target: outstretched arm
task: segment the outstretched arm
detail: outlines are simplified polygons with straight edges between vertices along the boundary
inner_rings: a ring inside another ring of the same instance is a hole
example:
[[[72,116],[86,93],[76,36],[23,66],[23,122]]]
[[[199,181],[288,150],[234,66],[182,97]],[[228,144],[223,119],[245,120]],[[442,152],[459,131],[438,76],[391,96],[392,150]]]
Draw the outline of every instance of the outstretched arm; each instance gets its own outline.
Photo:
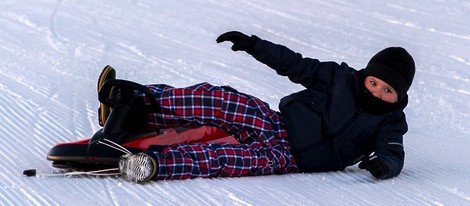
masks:
[[[279,75],[286,76],[294,83],[298,83],[306,87],[315,83],[328,83],[334,74],[334,68],[336,68],[340,65],[334,62],[320,62],[318,59],[306,58],[299,54],[282,45],[276,44],[273,43],[253,35],[249,36],[237,31],[232,31],[220,35],[217,39],[218,43],[226,41],[233,42],[232,51],[245,51],[259,61],[265,64],[276,71]]]

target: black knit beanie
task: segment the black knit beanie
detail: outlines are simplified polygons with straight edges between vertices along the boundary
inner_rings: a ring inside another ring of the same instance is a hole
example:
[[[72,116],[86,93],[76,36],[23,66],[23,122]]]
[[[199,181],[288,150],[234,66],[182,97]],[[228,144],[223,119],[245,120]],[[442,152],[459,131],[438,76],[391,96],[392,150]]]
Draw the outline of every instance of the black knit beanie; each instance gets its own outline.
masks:
[[[415,65],[414,61],[412,57],[404,48],[398,47],[389,47],[379,52],[371,58],[365,69],[365,76],[373,76],[380,79],[384,81],[392,87],[393,87],[398,94],[398,99],[401,100],[406,94],[412,83],[415,73]]]

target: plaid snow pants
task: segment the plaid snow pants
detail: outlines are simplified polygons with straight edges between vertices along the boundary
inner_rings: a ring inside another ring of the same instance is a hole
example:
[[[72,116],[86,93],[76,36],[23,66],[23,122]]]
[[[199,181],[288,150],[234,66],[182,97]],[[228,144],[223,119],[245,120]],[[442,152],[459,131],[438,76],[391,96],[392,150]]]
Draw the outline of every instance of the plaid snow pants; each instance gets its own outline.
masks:
[[[158,172],[154,180],[183,179],[202,177],[235,177],[253,175],[279,174],[297,172],[297,166],[291,152],[287,139],[287,134],[281,122],[281,118],[279,113],[270,109],[268,104],[252,96],[241,93],[228,86],[214,86],[208,83],[203,83],[184,88],[176,88],[162,84],[147,86],[154,94],[157,101],[160,105],[161,112],[149,114],[147,123],[149,128],[187,127],[212,126],[219,128],[236,138],[241,144],[215,143],[176,144],[164,146],[158,149],[144,151],[155,158],[158,164]],[[145,103],[149,104],[148,98],[141,92],[138,96],[143,97]]]

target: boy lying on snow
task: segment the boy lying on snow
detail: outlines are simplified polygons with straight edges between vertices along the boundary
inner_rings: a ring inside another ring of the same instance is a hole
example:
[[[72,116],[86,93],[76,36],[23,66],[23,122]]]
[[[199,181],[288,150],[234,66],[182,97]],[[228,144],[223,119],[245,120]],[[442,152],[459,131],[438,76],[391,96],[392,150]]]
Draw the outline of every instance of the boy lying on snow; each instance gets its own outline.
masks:
[[[116,103],[128,105],[131,110],[152,106],[153,110],[148,110],[144,115],[131,115],[143,122],[149,130],[172,127],[198,127],[203,125],[217,127],[236,138],[241,144],[209,144],[205,143],[189,144],[175,144],[153,148],[137,154],[121,156],[118,167],[125,178],[137,182],[153,180],[185,179],[199,177],[235,177],[253,175],[281,174],[299,172],[314,172],[337,171],[360,162],[359,167],[368,170],[375,178],[384,179],[396,176],[401,172],[404,161],[403,136],[407,131],[407,124],[403,110],[407,106],[408,100],[407,92],[411,85],[415,72],[415,65],[412,57],[405,49],[398,47],[387,48],[374,55],[364,69],[358,71],[350,67],[346,63],[324,62],[310,58],[305,58],[284,46],[280,45],[232,30],[217,37],[217,43],[228,41],[233,42],[232,51],[244,51],[276,71],[280,75],[286,76],[293,82],[303,85],[306,89],[280,99],[279,112],[271,110],[268,104],[255,97],[239,92],[228,86],[213,86],[207,82],[184,88],[176,88],[161,84],[146,86],[153,96],[150,100],[148,93],[134,90],[125,95],[125,88],[112,89],[106,96]],[[100,122],[104,124],[109,114],[109,105],[101,104]],[[102,79],[113,79],[115,74],[107,76],[107,72]]]

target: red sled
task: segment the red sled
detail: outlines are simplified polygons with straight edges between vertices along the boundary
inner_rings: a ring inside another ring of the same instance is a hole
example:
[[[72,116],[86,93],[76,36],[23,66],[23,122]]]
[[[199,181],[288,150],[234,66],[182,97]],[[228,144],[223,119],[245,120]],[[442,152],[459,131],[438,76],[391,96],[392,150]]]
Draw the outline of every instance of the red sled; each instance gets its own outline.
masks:
[[[53,161],[52,165],[57,168],[64,169],[94,170],[99,169],[114,168],[118,166],[119,157],[123,155],[123,152],[105,145],[95,145],[91,150],[90,146],[95,139],[99,139],[103,134],[103,128],[95,133],[94,137],[72,142],[58,144],[51,149],[47,156],[48,160]],[[207,126],[203,126],[198,128],[181,128],[163,129],[158,132],[148,132],[130,135],[126,137],[124,141],[119,144],[134,154],[145,150],[152,146],[159,145],[180,144],[203,143],[227,143],[236,144],[240,143],[231,136],[217,128]]]

